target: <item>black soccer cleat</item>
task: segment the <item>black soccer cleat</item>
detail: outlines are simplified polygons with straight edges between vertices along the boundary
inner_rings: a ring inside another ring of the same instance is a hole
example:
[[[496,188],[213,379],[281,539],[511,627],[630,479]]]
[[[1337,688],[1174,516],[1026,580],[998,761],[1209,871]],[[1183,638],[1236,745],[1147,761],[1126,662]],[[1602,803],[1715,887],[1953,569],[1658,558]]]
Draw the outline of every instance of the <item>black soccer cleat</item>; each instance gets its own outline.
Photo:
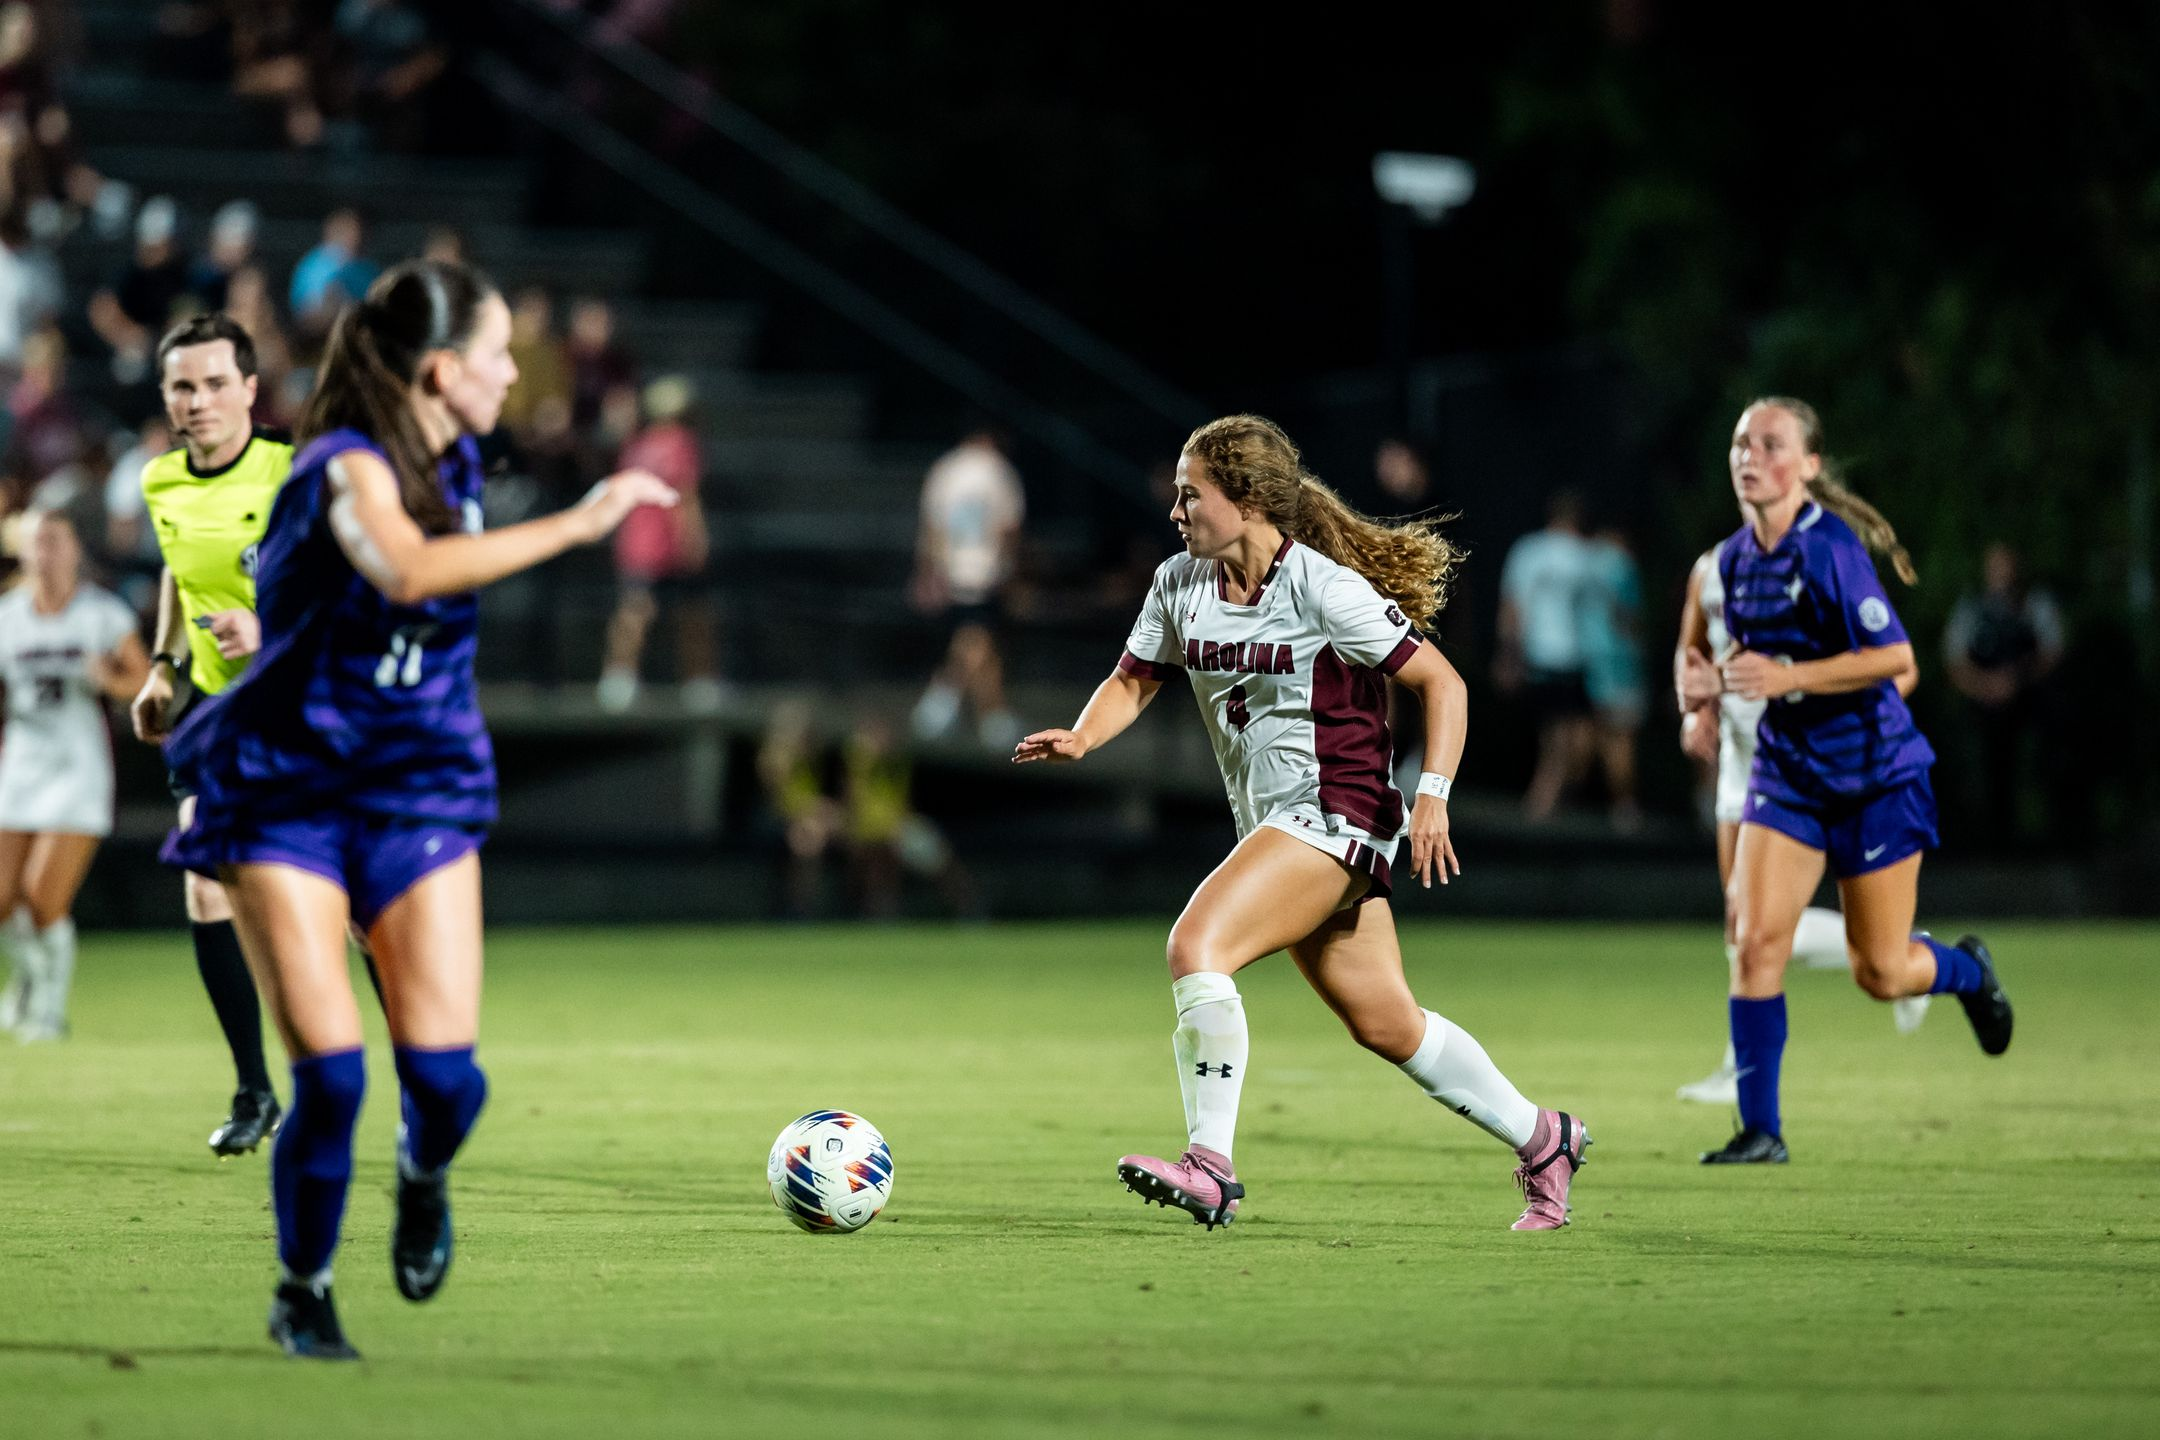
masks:
[[[1984,975],[1984,984],[1979,991],[1959,993],[1957,997],[1985,1054],[1995,1056],[2004,1053],[2011,1042],[2014,1016],[2011,1004],[1998,979],[1989,950],[1979,936],[1967,935],[1957,942],[1956,947],[1971,956],[1980,966]]]
[[[282,1112],[274,1092],[242,1089],[234,1095],[227,1119],[210,1134],[208,1143],[214,1154],[222,1158],[254,1151],[261,1144],[274,1136],[281,1122]]]
[[[418,1304],[431,1298],[445,1281],[453,1254],[453,1235],[446,1170],[428,1178],[409,1178],[401,1171],[397,1182],[396,1203],[397,1211],[391,1238],[391,1256],[394,1280],[400,1295]]]
[[[1700,1163],[1707,1165],[1748,1164],[1783,1164],[1789,1162],[1789,1153],[1781,1137],[1768,1131],[1747,1127],[1741,1130],[1721,1149],[1701,1153]]]
[[[268,1318],[268,1336],[291,1358],[346,1361],[361,1359],[360,1353],[345,1340],[327,1283],[319,1290],[298,1282],[284,1282],[277,1286]]]

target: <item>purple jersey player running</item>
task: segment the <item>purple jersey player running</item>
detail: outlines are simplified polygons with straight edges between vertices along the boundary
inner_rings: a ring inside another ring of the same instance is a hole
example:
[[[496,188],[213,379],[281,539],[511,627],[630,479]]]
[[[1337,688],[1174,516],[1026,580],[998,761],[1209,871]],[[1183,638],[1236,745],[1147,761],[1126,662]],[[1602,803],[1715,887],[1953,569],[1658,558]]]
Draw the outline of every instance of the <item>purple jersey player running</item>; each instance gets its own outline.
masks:
[[[659,479],[635,470],[608,477],[571,510],[488,533],[480,527],[481,468],[473,436],[492,430],[517,371],[508,351],[509,311],[491,283],[463,265],[414,261],[387,272],[336,322],[300,430],[302,443],[260,546],[257,576],[263,647],[246,675],[178,727],[166,755],[200,798],[191,824],[168,842],[166,857],[226,885],[245,952],[293,1063],[292,1107],[273,1149],[271,1172],[282,1274],[270,1313],[270,1334],[291,1356],[355,1359],[334,1314],[330,1266],[350,1180],[352,1139],[365,1085],[360,1017],[345,959],[348,921],[364,932],[375,959],[403,1097],[392,1266],[400,1292],[425,1301],[443,1282],[452,1253],[446,1170],[484,1103],[487,1082],[474,1060],[483,959],[478,848],[497,807],[491,746],[475,696],[476,588],[608,535],[634,506],[675,500]]]
[[[1908,585],[1915,579],[1909,559],[1884,517],[1837,482],[1823,453],[1821,423],[1810,405],[1774,396],[1754,402],[1741,414],[1728,456],[1732,483],[1749,521],[1721,547],[1719,570],[1734,653],[1720,667],[1726,689],[1746,700],[1766,700],[1734,858],[1728,914],[1734,955],[1730,1010],[1742,1128],[1724,1148],[1702,1155],[1705,1164],[1782,1163],[1788,1159],[1778,1107],[1779,1070],[1787,1031],[1783,979],[1798,923],[1827,866],[1838,882],[1852,973],[1864,992],[1885,1001],[1931,993],[1957,993],[1985,1053],[2001,1054],[2011,1039],[2012,1012],[1983,943],[1968,936],[1953,948],[1912,930],[1922,853],[1938,843],[1929,770],[1935,758],[1893,681],[1913,664],[1913,649],[1876,573],[1869,549],[1885,552]]]

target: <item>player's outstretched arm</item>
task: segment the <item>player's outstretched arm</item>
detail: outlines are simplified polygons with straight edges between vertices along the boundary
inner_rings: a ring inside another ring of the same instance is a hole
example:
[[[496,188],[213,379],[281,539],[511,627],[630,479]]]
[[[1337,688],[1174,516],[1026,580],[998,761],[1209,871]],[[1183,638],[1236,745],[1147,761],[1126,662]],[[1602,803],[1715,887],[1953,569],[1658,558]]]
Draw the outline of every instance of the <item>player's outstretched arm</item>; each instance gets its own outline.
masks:
[[[327,472],[332,493],[330,518],[333,535],[355,569],[395,603],[410,604],[476,589],[545,561],[575,546],[593,543],[612,533],[631,510],[642,504],[676,505],[676,492],[656,476],[641,470],[622,471],[599,482],[578,504],[556,514],[478,534],[428,536],[404,509],[391,469],[370,452],[351,451],[330,460]]]
[[[1097,688],[1072,729],[1048,729],[1029,734],[1018,743],[1012,758],[1015,765],[1043,761],[1069,764],[1112,739],[1129,727],[1161,687],[1161,681],[1138,678],[1121,670],[1113,673]]]
[[[1467,725],[1467,689],[1458,672],[1433,644],[1421,644],[1395,674],[1394,680],[1418,697],[1423,716],[1426,745],[1421,768],[1424,776],[1445,777],[1436,783],[1442,791],[1452,787],[1465,748]],[[1410,829],[1412,872],[1428,889],[1436,876],[1443,885],[1462,871],[1452,846],[1446,793],[1430,793],[1423,778],[1414,801]]]

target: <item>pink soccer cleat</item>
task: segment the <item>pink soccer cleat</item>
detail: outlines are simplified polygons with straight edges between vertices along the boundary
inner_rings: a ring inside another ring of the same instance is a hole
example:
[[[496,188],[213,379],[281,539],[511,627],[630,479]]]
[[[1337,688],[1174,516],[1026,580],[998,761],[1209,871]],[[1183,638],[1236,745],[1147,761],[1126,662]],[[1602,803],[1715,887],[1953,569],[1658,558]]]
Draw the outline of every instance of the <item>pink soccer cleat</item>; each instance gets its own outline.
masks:
[[[1116,1173],[1127,1188],[1148,1202],[1183,1209],[1210,1230],[1232,1223],[1245,1188],[1235,1180],[1234,1171],[1227,1157],[1206,1147],[1193,1145],[1175,1163],[1154,1156],[1128,1155],[1119,1160]]]
[[[1513,1174],[1528,1203],[1523,1213],[1511,1228],[1517,1231],[1554,1230],[1569,1224],[1568,1194],[1574,1173],[1580,1168],[1592,1140],[1582,1123],[1564,1112],[1543,1109],[1530,1142],[1520,1153],[1524,1162]]]

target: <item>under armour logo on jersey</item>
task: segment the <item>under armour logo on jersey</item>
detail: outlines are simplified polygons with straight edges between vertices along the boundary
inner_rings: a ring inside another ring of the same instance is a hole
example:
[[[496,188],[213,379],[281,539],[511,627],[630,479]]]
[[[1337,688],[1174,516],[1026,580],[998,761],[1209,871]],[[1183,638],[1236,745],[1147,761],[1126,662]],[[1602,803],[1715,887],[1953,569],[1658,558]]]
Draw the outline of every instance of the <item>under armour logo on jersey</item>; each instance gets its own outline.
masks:
[[[1232,1078],[1232,1066],[1227,1062],[1212,1068],[1208,1062],[1203,1061],[1196,1064],[1196,1075],[1203,1078],[1208,1077],[1212,1073],[1223,1079]]]
[[[1796,576],[1788,586],[1784,587],[1789,600],[1794,603],[1798,602],[1804,589],[1804,578]]]

